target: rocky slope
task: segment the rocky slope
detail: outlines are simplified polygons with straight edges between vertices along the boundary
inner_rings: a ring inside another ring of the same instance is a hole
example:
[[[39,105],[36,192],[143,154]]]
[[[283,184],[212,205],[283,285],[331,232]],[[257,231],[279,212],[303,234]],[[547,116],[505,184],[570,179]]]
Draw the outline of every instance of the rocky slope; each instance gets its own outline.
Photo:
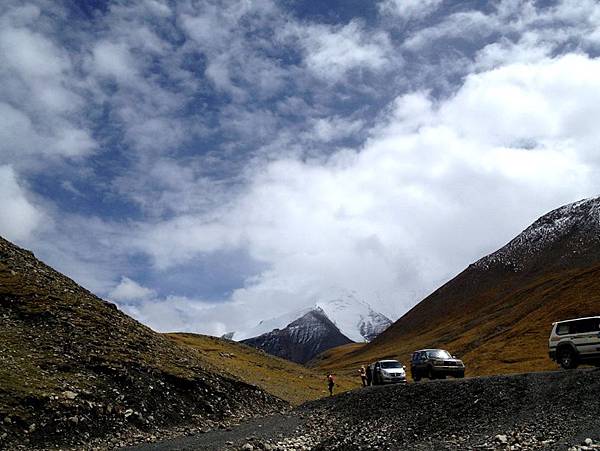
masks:
[[[290,360],[297,363],[304,363],[329,348],[346,344],[351,342],[336,326],[327,316],[322,309],[317,308],[308,312],[282,329],[277,329],[253,338],[242,341],[246,344],[258,348],[270,354]]]
[[[574,317],[600,314],[600,197],[564,206],[543,216],[504,247],[477,262],[423,300],[367,346],[332,350],[313,363],[322,370],[353,371],[358,364],[385,356],[394,357],[407,363],[412,350],[429,347],[441,347],[461,356],[467,365],[467,374],[492,374],[550,369],[556,366],[547,358],[547,340],[552,321]]]
[[[44,448],[55,446],[81,448],[83,443],[104,448],[128,441],[131,434],[156,433],[159,429],[179,425],[194,427],[209,427],[228,419],[246,417],[284,408],[285,403],[250,384],[221,375],[203,360],[201,353],[180,345],[142,325],[38,260],[32,254],[0,238],[0,449],[14,449],[16,444]]]
[[[600,371],[584,370],[498,376],[456,380],[423,382],[406,385],[369,387],[308,403],[286,415],[252,420],[229,431],[216,431],[153,445],[134,447],[130,451],[165,451],[173,449],[216,450],[256,450],[260,449],[283,450],[421,450],[425,451],[454,450],[567,450],[574,451],[600,449],[600,407],[595,396],[600,390]]]
[[[382,450],[387,449],[444,450],[471,449],[491,450],[528,449],[564,450],[574,445],[584,444],[586,438],[600,440],[600,408],[590,393],[597,393],[600,388],[600,373],[596,371],[578,371],[489,377],[457,381],[438,381],[391,387],[374,387],[341,395],[336,399],[317,402],[310,406],[310,422],[304,427],[305,434],[299,437],[310,443],[313,450]]]

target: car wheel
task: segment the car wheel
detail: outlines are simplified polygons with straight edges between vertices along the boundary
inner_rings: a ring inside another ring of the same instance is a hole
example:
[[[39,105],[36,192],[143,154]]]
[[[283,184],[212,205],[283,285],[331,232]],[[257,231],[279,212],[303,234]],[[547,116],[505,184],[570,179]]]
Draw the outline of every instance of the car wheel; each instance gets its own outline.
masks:
[[[428,375],[427,377],[431,380],[435,379],[435,375],[430,367],[428,370]]]
[[[447,375],[445,374],[439,374],[438,377],[440,379],[446,379]]]
[[[458,373],[456,377],[459,378],[464,378],[465,374],[463,371],[462,373]]]
[[[571,348],[565,348],[560,351],[558,360],[560,365],[563,369],[573,369],[577,367],[576,355]]]
[[[413,376],[413,380],[416,382],[419,382],[421,380],[421,376],[419,372],[418,371],[414,371],[412,372]]]

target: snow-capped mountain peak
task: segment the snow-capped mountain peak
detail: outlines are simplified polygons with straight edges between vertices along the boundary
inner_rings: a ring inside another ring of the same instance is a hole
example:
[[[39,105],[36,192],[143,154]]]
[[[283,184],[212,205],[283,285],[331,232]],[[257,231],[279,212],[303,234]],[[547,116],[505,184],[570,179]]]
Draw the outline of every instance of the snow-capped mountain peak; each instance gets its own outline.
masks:
[[[343,297],[323,302],[317,302],[316,307],[321,308],[326,315],[338,328],[342,333],[353,341],[358,342],[370,341],[390,326],[392,322],[388,318],[372,309],[370,305],[363,301],[359,300],[352,294],[348,294]]]
[[[322,313],[338,328],[341,333],[351,340],[357,342],[370,341],[392,324],[391,320],[382,314],[377,312],[367,303],[356,298],[351,292],[338,298],[325,301],[318,301],[312,306],[290,312],[277,317],[260,321],[257,325],[244,331],[237,332],[233,335],[233,339],[242,340],[258,336],[276,329],[283,329],[291,323],[312,311],[316,311]]]

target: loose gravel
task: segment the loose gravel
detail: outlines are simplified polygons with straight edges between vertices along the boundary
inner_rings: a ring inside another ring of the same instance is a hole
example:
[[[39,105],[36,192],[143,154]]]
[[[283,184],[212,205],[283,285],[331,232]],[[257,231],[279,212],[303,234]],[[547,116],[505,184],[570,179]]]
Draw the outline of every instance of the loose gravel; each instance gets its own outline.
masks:
[[[210,432],[196,438],[195,448],[178,448],[178,443],[171,441],[170,448],[137,447],[136,451],[148,451],[152,449],[307,450],[537,450],[585,450],[600,449],[600,370],[578,370],[452,380],[429,381],[403,385],[368,387],[306,404],[288,414],[272,418],[271,423],[258,418],[246,424],[242,430],[234,428],[226,433]],[[263,428],[259,434],[248,434],[252,430],[262,420]],[[287,427],[277,429],[283,422]]]

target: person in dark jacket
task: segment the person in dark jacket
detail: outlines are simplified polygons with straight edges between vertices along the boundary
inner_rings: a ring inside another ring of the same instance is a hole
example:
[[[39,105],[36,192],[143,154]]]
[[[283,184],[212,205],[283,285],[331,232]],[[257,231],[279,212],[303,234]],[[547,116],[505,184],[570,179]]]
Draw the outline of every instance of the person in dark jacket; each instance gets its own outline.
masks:
[[[333,394],[333,390],[335,383],[335,378],[333,374],[331,373],[329,373],[327,377],[328,385],[328,389],[331,397]]]
[[[371,365],[367,365],[366,370],[366,385],[368,386],[372,385],[372,370]]]

